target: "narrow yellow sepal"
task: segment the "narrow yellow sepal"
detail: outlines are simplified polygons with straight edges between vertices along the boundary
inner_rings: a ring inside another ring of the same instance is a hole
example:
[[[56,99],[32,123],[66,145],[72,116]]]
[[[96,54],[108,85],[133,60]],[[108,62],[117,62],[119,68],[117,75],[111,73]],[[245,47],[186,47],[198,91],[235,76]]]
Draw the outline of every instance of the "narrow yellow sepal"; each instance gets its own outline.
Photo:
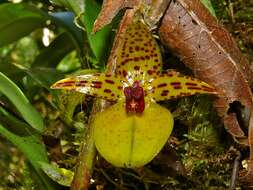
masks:
[[[181,75],[181,74],[174,71],[168,71],[155,78],[150,80],[149,87],[148,86],[149,92],[149,96],[155,100],[156,101],[161,101],[176,98],[193,95],[196,94],[217,94],[217,91],[211,86],[204,82],[192,77]]]
[[[82,93],[96,97],[102,98],[106,99],[110,101],[118,101],[118,100],[123,98],[124,97],[123,90],[122,81],[118,78],[115,76],[107,74],[101,73],[97,73],[95,74],[91,74],[76,76],[60,80],[51,86],[52,89],[59,89],[70,90]]]

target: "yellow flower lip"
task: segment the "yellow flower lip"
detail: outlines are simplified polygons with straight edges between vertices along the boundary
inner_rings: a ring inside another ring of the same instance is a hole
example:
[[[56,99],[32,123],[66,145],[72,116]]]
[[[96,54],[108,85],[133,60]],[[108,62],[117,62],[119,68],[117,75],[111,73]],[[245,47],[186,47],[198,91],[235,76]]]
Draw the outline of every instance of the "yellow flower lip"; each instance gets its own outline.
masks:
[[[166,143],[171,133],[174,124],[172,115],[169,110],[155,103],[150,103],[141,114],[130,114],[126,113],[123,102],[119,102],[104,111],[97,114],[96,115],[92,124],[94,131],[95,144],[98,151],[108,162],[117,167],[138,168],[150,162],[160,151]]]

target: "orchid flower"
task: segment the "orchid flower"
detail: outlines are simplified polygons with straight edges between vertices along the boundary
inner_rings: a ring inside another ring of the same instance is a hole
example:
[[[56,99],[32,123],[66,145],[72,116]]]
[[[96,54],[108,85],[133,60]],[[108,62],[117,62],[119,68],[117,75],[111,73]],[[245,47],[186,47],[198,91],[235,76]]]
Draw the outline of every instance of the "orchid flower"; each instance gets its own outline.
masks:
[[[118,167],[140,167],[151,161],[160,151],[167,141],[173,128],[173,118],[170,111],[155,102],[162,101],[201,93],[216,94],[215,89],[206,83],[194,78],[180,74],[170,70],[162,72],[162,59],[158,45],[145,24],[140,21],[134,21],[127,28],[117,54],[117,66],[115,74],[100,73],[83,75],[67,78],[57,82],[51,87],[54,89],[62,89],[75,91],[90,95],[98,98],[102,98],[116,103],[102,112],[96,114],[92,125],[94,130],[95,145],[99,153],[110,163]]]

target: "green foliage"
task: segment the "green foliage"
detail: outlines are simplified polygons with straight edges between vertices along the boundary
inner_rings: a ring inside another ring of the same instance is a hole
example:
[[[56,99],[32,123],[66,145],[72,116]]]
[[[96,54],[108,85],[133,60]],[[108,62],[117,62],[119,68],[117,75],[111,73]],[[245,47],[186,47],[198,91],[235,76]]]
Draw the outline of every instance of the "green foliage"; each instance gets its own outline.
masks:
[[[41,190],[42,189],[49,190],[53,190],[54,188],[50,182],[40,169],[40,166],[38,165],[38,161],[41,161],[48,162],[46,153],[45,148],[41,142],[40,138],[36,134],[32,134],[32,132],[25,134],[22,136],[11,131],[6,128],[2,125],[0,123],[0,134],[7,138],[9,140],[16,146],[17,146],[19,150],[23,152],[27,158],[31,163],[35,171],[36,175],[38,175],[41,181],[37,181],[41,183]],[[29,131],[29,128],[25,130]],[[43,186],[46,188],[42,188]]]
[[[55,68],[58,64],[65,56],[67,54],[74,50],[74,45],[71,41],[71,39],[68,33],[65,32],[61,34],[54,39],[47,48],[44,48],[36,58],[32,66],[33,67],[48,67]]]
[[[102,61],[101,58],[104,58],[105,53],[108,48],[108,39],[111,33],[111,27],[109,26],[104,27],[103,29],[99,31],[95,34],[92,31],[93,25],[100,11],[101,7],[96,1],[90,0],[85,0],[85,9],[83,23],[84,21],[85,29],[86,29],[89,42],[90,45],[93,52],[95,56],[98,61]]]
[[[0,26],[0,37],[1,41],[0,42],[0,46],[6,45],[13,42],[26,35],[27,35],[35,29],[43,26],[48,18],[46,14],[38,9],[35,8],[31,6],[23,4],[14,4],[8,3],[6,4],[2,4],[0,7],[0,21],[1,19]]]
[[[83,12],[84,6],[84,1],[82,0],[52,0],[52,2],[53,2],[66,8],[67,8],[72,11],[77,15]]]
[[[90,51],[89,45],[85,44],[84,33],[75,23],[78,19],[82,21],[81,16],[84,10],[84,1],[55,1],[75,12],[54,12],[49,14],[33,5],[24,3],[15,4],[11,3],[1,4],[0,7],[0,40],[0,46],[2,46],[0,50],[0,68],[2,72],[0,75],[0,87],[1,103],[5,106],[0,108],[0,134],[15,145],[25,156],[31,164],[29,168],[31,174],[36,183],[36,188],[52,190],[57,189],[42,170],[39,162],[43,162],[43,168],[47,175],[51,176],[49,170],[45,170],[45,166],[48,162],[45,146],[42,142],[42,137],[37,131],[41,133],[44,129],[44,123],[42,117],[35,109],[30,102],[41,97],[40,93],[45,89],[50,91],[49,87],[56,81],[65,77],[61,71],[68,72],[72,71],[80,67],[80,62],[85,67],[83,63],[93,59],[94,54],[97,60],[103,57],[107,54],[108,50],[103,42],[108,38],[110,30],[108,29],[97,35],[91,34],[92,23],[97,15],[99,10],[99,4],[95,4],[97,8],[95,12],[88,10],[85,19],[89,32],[88,38],[93,42],[94,53]],[[71,94],[68,102],[66,114],[63,114],[63,119],[71,126],[75,109],[82,99],[78,94],[75,103],[72,101],[75,95]],[[44,47],[40,40],[44,34],[41,29],[45,27],[50,30],[53,36],[49,37],[50,42],[49,46]],[[77,118],[77,122],[72,123],[74,126],[83,128],[85,126],[78,124],[80,119]],[[64,181],[57,180],[58,183],[67,185]],[[92,8],[92,2],[88,2],[88,7]],[[25,95],[19,88],[25,89]],[[75,67],[70,63],[75,62]],[[89,58],[86,60],[85,54]],[[56,106],[51,102],[51,106]],[[12,78],[17,84],[13,83]],[[100,45],[94,44],[99,42]],[[76,61],[79,57],[80,61]],[[6,76],[7,74],[11,79]],[[60,72],[56,68],[61,70]]]
[[[78,93],[50,92],[50,85],[67,74],[94,73],[90,70],[83,71],[82,69],[95,68],[99,70],[103,70],[110,48],[109,43],[113,34],[112,24],[95,34],[92,33],[92,27],[101,7],[101,1],[85,0],[51,0],[58,5],[53,5],[48,1],[23,0],[23,3],[10,3],[10,1],[0,1],[0,117],[1,153],[0,158],[1,178],[0,189],[30,189],[55,190],[63,188],[56,185],[53,181],[65,186],[69,186],[71,181],[73,168],[76,163],[80,143],[86,130],[86,126],[91,109],[92,101],[89,97],[82,96]],[[98,155],[95,162],[92,189],[150,189],[154,190],[167,189],[228,189],[235,152],[231,150],[232,142],[224,134],[223,128],[209,98],[205,96],[200,96],[162,103],[172,111],[175,118],[175,125],[172,137],[163,150],[152,163],[138,170],[115,168],[108,164]],[[215,12],[218,19],[225,23],[235,36],[244,52],[253,55],[250,34],[252,15],[252,2],[247,0],[236,1],[216,0],[201,0],[214,16]],[[46,47],[41,39],[46,36],[42,29],[50,30],[49,43]],[[59,166],[51,165],[50,160]],[[175,149],[170,151],[171,143]],[[12,184],[18,185],[23,187],[17,187]],[[18,149],[13,149],[13,145]]]
[[[52,179],[56,182],[64,186],[70,186],[73,178],[74,173],[71,171],[64,168],[58,168],[57,166],[48,164],[43,162],[40,162],[41,167],[44,172]]]
[[[0,71],[0,93],[4,94],[15,106],[25,120],[35,129],[41,132],[44,130],[44,126],[43,121],[40,115],[35,109],[29,102],[28,100],[19,88],[9,79],[2,73]]]

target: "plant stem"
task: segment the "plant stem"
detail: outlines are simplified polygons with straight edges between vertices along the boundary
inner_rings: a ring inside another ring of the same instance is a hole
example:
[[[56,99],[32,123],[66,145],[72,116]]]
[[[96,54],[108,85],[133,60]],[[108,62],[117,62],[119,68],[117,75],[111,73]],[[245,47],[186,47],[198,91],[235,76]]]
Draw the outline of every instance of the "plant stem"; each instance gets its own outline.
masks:
[[[85,129],[85,134],[84,139],[79,157],[77,164],[75,173],[74,178],[71,185],[71,190],[87,190],[89,185],[93,169],[93,161],[96,154],[96,150],[95,148],[93,131],[92,124],[95,113],[101,110],[101,101],[97,100],[94,103],[93,108],[88,125],[86,131]]]

